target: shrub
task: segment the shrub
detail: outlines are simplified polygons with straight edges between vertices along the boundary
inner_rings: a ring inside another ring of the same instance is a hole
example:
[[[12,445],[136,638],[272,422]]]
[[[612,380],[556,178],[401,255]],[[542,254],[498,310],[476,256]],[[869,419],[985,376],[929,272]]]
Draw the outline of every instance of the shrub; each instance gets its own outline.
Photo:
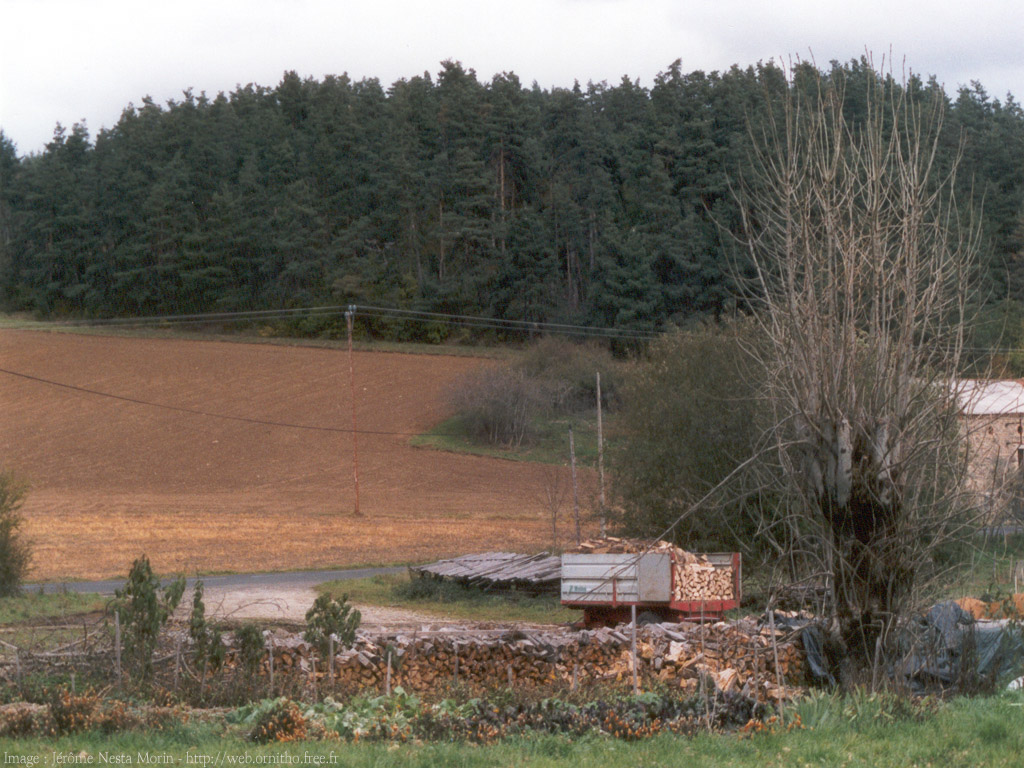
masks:
[[[541,408],[544,401],[540,386],[520,370],[505,366],[485,368],[467,373],[456,382],[450,392],[450,401],[454,410],[461,415],[468,431],[476,437],[495,445],[518,448],[529,435],[530,417]]]
[[[318,597],[306,615],[307,628],[303,635],[305,640],[315,646],[323,658],[329,654],[330,636],[334,635],[338,644],[336,648],[350,647],[355,639],[355,634],[361,620],[361,613],[347,604],[347,595],[343,595],[339,600],[325,594]]]
[[[596,373],[601,373],[602,402],[605,407],[615,404],[625,364],[615,359],[607,347],[593,341],[580,343],[557,337],[547,336],[528,347],[515,364],[526,376],[540,385],[549,404],[559,412],[568,413],[588,412],[596,408]]]
[[[161,630],[180,601],[185,587],[185,580],[181,576],[165,588],[161,588],[159,579],[153,572],[147,557],[144,555],[133,563],[125,586],[115,592],[114,608],[119,612],[122,627],[126,661],[129,669],[140,681],[147,681],[152,671],[152,658]]]
[[[142,727],[146,724],[142,716],[124,701],[118,700],[106,701],[104,706],[94,719],[94,727],[104,734],[108,735],[127,731]]]
[[[0,713],[0,737],[21,738],[37,734],[44,730],[44,713],[39,712],[36,705],[23,703],[18,706],[4,709]]]
[[[78,694],[72,692],[66,688],[59,688],[53,692],[48,705],[56,735],[74,733],[90,729],[96,724],[96,714],[100,701],[99,695],[89,692]]]
[[[222,634],[220,630],[210,625],[205,619],[205,606],[203,602],[203,583],[200,579],[195,585],[193,596],[193,605],[189,625],[189,633],[194,645],[194,655],[196,664],[202,671],[204,680],[207,671],[216,671],[222,666],[225,656],[226,650],[222,640]]]
[[[308,722],[297,704],[293,701],[286,699],[280,699],[272,702],[264,711],[260,713],[250,737],[254,742],[262,744],[298,741],[306,739],[308,734]]]
[[[20,530],[23,520],[20,511],[26,492],[26,486],[18,481],[10,472],[0,473],[0,597],[12,596],[18,593],[31,561],[31,549],[29,543],[22,536]]]
[[[710,551],[732,549],[758,541],[756,526],[757,515],[750,514],[754,505],[769,503],[763,496],[745,493],[748,473],[732,474],[742,462],[757,453],[764,419],[759,394],[760,384],[759,370],[747,364],[746,348],[755,342],[746,326],[739,325],[668,334],[652,344],[648,359],[637,366],[623,388],[619,428],[608,457],[619,508],[617,521],[622,532],[640,536],[658,535],[717,485],[732,475],[728,488],[685,516],[673,531],[678,541],[687,548]]]
[[[248,623],[238,628],[235,632],[235,639],[238,651],[238,659],[239,665],[248,679],[254,677],[266,652],[265,643],[262,631],[256,624]]]

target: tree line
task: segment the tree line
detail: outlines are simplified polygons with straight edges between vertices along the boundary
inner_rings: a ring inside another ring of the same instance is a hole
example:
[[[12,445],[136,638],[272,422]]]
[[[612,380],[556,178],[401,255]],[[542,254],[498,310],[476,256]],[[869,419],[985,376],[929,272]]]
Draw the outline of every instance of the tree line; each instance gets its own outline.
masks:
[[[213,98],[185,90],[182,100],[128,106],[114,126],[91,137],[86,126],[58,127],[44,151],[26,156],[0,131],[0,298],[5,309],[56,317],[101,317],[298,307],[323,302],[350,302],[506,318],[655,330],[729,312],[738,300],[734,281],[743,274],[743,256],[734,239],[744,225],[734,186],[750,162],[752,142],[777,107],[818,76],[847,83],[844,109],[853,123],[865,117],[862,81],[880,76],[862,59],[819,70],[804,63],[787,72],[770,63],[718,72],[685,72],[677,60],[646,89],[633,79],[546,90],[503,72],[484,82],[458,62],[444,61],[439,72],[400,80],[385,88],[377,79],[352,80],[344,75],[310,80],[288,71],[274,88],[251,84]],[[1024,113],[1012,96],[993,100],[977,82],[950,98],[934,79],[911,76],[903,85],[889,78],[886,88],[914,90],[920,104],[942,99],[946,106],[938,164],[951,167],[962,150],[957,192],[983,216],[983,282],[987,298],[1024,300]],[[405,328],[395,335],[422,336],[423,328]]]

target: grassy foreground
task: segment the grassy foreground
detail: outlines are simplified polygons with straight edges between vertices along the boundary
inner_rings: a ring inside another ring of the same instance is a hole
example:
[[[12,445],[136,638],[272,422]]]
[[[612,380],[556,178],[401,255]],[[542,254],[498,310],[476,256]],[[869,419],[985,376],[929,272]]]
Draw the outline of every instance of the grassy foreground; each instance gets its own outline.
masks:
[[[413,581],[406,574],[391,574],[361,579],[335,581],[319,585],[318,591],[337,597],[346,594],[351,602],[407,609],[421,613],[459,620],[543,623],[565,623],[580,620],[580,612],[563,608],[555,595],[532,596],[528,595],[490,594],[474,589],[468,589],[456,584]]]
[[[178,725],[163,731],[104,735],[91,732],[54,739],[0,739],[5,764],[53,765],[55,754],[93,764],[157,762],[220,766],[236,764],[279,764],[396,767],[415,766],[595,766],[747,766],[757,768],[800,766],[863,766],[902,768],[909,766],[953,768],[973,766],[1019,766],[1024,756],[1024,697],[1016,693],[985,699],[957,699],[926,715],[901,718],[885,710],[827,697],[798,706],[806,725],[801,729],[742,734],[682,736],[663,735],[633,744],[594,735],[574,740],[560,735],[510,739],[488,747],[454,743],[408,744],[358,744],[335,742],[304,742],[258,747],[221,725],[205,723]],[[18,759],[38,755],[39,762]]]
[[[69,592],[53,593],[25,592],[20,595],[0,598],[0,625],[6,625],[60,619],[84,613],[103,610],[110,598],[98,594]]]

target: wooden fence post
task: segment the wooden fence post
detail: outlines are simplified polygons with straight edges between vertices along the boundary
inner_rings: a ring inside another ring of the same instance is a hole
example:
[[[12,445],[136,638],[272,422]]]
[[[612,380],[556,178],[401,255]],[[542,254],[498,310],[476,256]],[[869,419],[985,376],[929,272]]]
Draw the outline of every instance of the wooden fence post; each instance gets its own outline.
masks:
[[[268,646],[267,644],[269,663],[269,697],[273,699],[274,689],[274,661],[272,640],[268,638]]]
[[[576,542],[578,546],[582,540],[578,487],[573,432],[571,425],[569,431],[570,457],[572,484],[573,482],[573,502]]]
[[[774,611],[774,607],[769,613],[769,620],[772,637],[772,644],[777,684],[779,688],[779,693],[778,702],[781,716],[783,712],[783,694],[784,692],[783,683],[784,678],[782,677],[778,654],[777,640],[775,628]]]
[[[631,650],[633,673],[633,691],[635,695],[639,693],[638,666],[636,636],[637,638],[637,620],[636,605],[631,605]]]
[[[179,636],[176,643],[174,676],[174,690],[177,691],[179,687],[179,682],[181,663],[181,655],[182,641]]]
[[[606,535],[606,507],[603,438],[602,411],[602,399],[600,371],[596,375],[597,426],[598,456],[598,464],[600,491],[600,507],[601,511],[600,526],[600,532],[603,539]]]
[[[751,641],[753,652],[753,668],[754,694],[754,698],[756,699],[760,688],[759,675],[759,660],[758,645],[756,637],[751,637]]]
[[[121,687],[122,683],[121,641],[121,630],[119,616],[119,611],[115,611],[115,667],[118,687]]]
[[[332,632],[329,636],[329,648],[328,671],[333,689],[334,678],[335,656],[335,636]]]

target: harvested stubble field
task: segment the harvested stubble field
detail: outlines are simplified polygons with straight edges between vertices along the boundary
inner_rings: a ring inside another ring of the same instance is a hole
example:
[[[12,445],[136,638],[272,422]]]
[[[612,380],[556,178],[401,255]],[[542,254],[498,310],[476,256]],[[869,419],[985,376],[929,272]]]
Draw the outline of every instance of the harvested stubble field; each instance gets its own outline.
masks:
[[[359,458],[361,516],[354,516],[350,390],[347,353],[333,350],[223,342],[125,338],[4,330],[0,338],[0,463],[32,486],[24,508],[27,533],[35,545],[33,580],[123,577],[134,558],[146,552],[159,572],[259,571],[419,561],[488,549],[540,550],[550,544],[550,523],[540,501],[545,476],[537,465],[413,448],[408,440],[447,416],[443,393],[455,376],[483,362],[465,357],[357,351],[354,357]]]

